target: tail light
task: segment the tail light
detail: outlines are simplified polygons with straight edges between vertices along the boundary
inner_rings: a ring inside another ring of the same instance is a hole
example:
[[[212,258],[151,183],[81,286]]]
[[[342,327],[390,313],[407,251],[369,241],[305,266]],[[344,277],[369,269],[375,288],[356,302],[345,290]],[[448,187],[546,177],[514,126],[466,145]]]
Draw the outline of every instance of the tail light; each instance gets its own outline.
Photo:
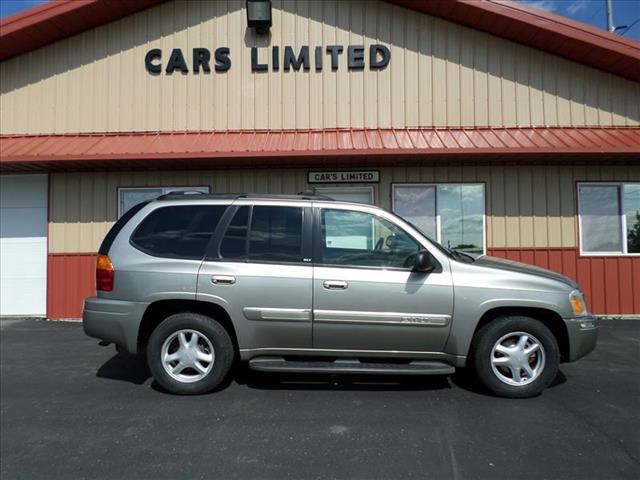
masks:
[[[106,291],[108,292],[113,290],[114,278],[114,273],[113,264],[107,255],[99,255],[97,259],[96,272],[96,287],[98,291]]]

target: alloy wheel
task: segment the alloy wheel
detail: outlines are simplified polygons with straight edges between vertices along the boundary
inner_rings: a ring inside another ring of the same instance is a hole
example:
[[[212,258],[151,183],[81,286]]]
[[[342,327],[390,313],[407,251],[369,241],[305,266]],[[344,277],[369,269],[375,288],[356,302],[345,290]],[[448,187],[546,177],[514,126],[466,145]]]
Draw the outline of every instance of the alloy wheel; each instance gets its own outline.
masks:
[[[495,344],[491,352],[491,366],[494,373],[499,380],[509,385],[516,386],[521,386],[529,384],[538,378],[544,369],[545,363],[545,351],[540,341],[533,335],[523,332],[512,332],[501,337]]]
[[[211,342],[203,333],[190,329],[182,329],[173,333],[167,338],[163,344],[160,352],[162,365],[167,373],[173,378],[184,383],[191,383],[199,381],[208,375],[212,369],[215,362],[215,352]]]

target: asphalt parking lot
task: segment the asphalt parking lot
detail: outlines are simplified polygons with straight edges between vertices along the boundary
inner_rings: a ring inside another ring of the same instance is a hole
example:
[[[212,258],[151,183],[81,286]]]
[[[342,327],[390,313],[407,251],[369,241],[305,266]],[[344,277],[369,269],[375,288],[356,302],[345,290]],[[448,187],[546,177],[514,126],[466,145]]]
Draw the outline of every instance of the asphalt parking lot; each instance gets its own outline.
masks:
[[[143,362],[85,337],[80,324],[31,320],[0,321],[1,479],[108,478],[120,479],[167,478],[249,478],[300,479],[327,478],[544,479],[587,479],[640,478],[640,321],[604,321],[597,350],[577,363],[563,365],[554,385],[538,398],[524,400],[497,399],[480,392],[473,383],[457,377],[389,378],[341,377],[336,383],[327,377],[268,375],[238,369],[228,388],[213,394],[195,397],[174,397],[156,389]]]

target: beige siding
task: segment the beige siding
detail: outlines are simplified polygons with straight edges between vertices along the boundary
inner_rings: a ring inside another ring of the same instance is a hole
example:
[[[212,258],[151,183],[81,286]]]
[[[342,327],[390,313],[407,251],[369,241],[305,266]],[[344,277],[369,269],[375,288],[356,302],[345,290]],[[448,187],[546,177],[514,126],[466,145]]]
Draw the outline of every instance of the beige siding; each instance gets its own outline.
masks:
[[[640,85],[633,82],[455,24],[376,0],[274,0],[270,45],[290,46],[310,46],[345,45],[338,72],[332,72],[325,53],[323,72],[309,71],[250,72],[250,46],[267,47],[270,41],[247,30],[243,0],[215,1],[175,0],[1,63],[2,134],[110,131],[199,130],[361,127],[567,125],[639,125]],[[227,45],[231,50],[232,66],[228,73],[151,75],[144,70],[144,55],[149,48],[162,48],[165,63],[173,47],[181,48],[190,67],[192,47],[214,48]],[[380,71],[348,71],[346,67],[346,44],[387,44],[393,53],[389,67]],[[269,52],[262,50],[261,59],[270,58]]]
[[[513,247],[576,247],[576,181],[640,181],[640,166],[509,166],[495,165],[491,166],[426,166],[381,168],[381,181],[375,188],[375,202],[389,209],[392,183],[415,182],[481,182],[486,184],[487,246],[496,248]],[[51,253],[74,252],[94,252],[117,216],[117,188],[136,186],[193,186],[208,185],[213,193],[223,193],[245,191],[264,193],[296,193],[311,188],[306,182],[307,169],[267,169],[261,170],[236,170],[82,173],[51,174],[50,200],[49,249]]]

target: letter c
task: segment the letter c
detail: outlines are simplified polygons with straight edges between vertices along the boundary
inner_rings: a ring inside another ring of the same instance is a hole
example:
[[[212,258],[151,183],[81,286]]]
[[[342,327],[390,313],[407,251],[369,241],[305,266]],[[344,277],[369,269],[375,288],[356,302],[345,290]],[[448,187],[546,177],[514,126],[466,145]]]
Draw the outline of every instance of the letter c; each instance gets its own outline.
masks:
[[[154,60],[161,60],[161,50],[156,48],[149,50],[145,56],[145,67],[148,72],[153,74],[157,74],[161,72],[161,63],[153,63]]]

